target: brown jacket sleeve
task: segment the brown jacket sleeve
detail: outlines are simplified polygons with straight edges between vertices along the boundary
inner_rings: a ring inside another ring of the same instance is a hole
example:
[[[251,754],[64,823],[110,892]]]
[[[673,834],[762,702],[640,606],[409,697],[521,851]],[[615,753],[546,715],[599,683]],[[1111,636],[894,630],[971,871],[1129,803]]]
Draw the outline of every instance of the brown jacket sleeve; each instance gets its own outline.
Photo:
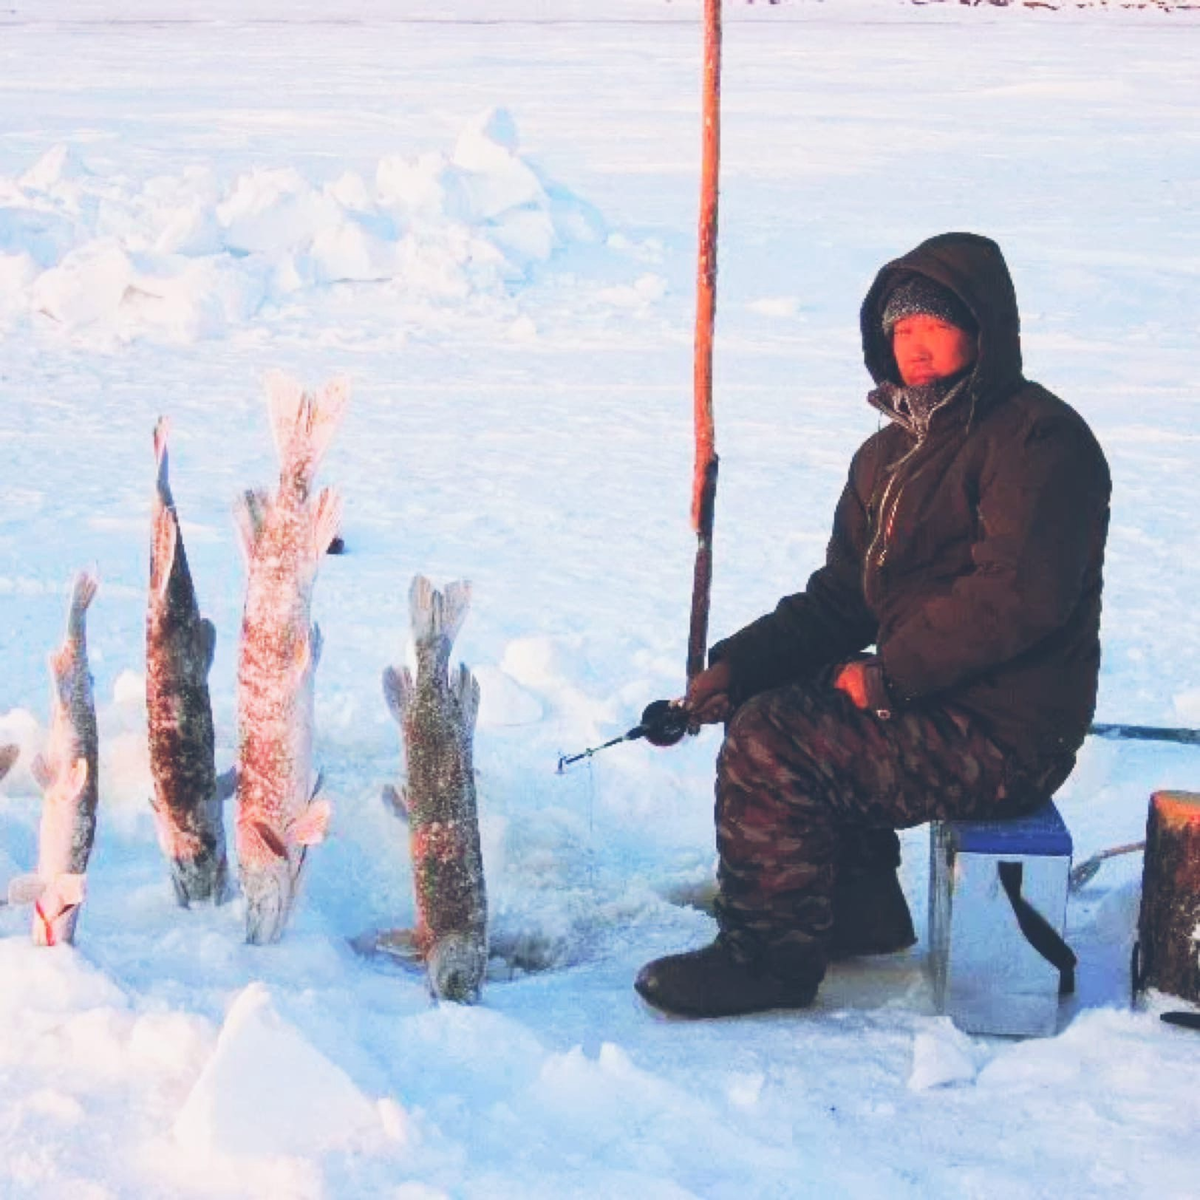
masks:
[[[767,688],[798,679],[822,667],[845,659],[874,642],[878,626],[862,595],[863,559],[867,542],[867,517],[854,479],[862,469],[863,452],[859,450],[838,503],[825,564],[811,575],[804,591],[782,598],[774,610],[712,647],[709,662],[728,661],[733,672],[733,696],[739,701]]]
[[[1110,484],[1106,463],[1092,435],[1080,421],[1065,417],[1040,420],[1016,430],[1011,444],[993,448],[979,477],[978,535],[971,554],[974,569],[916,608],[887,635],[879,650],[890,693],[901,702],[949,690],[992,668],[1011,661],[1067,625],[1088,587],[1099,587],[1099,579],[1088,579],[1089,562],[1096,564],[1106,531]]]

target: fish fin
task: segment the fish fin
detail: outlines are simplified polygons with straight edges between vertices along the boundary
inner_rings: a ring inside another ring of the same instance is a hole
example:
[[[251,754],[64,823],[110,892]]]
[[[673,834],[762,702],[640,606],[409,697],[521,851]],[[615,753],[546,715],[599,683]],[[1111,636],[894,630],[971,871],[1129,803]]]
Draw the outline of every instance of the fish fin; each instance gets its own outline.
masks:
[[[7,775],[19,757],[20,749],[17,744],[6,744],[0,747],[0,781]]]
[[[51,786],[54,780],[54,772],[45,756],[40,753],[35,756],[30,768],[32,776],[40,789],[44,792]]]
[[[88,780],[88,764],[86,758],[80,757],[75,761],[70,770],[66,780],[67,794],[72,801],[81,794]]]
[[[265,822],[261,820],[249,821],[249,828],[253,835],[273,854],[279,858],[284,859],[288,857],[286,847],[277,833]]]
[[[270,508],[270,495],[263,489],[247,489],[234,502],[233,513],[243,555],[247,564],[251,562]]]
[[[10,880],[7,886],[7,900],[10,905],[24,905],[34,903],[42,897],[48,885],[47,881],[34,872],[17,876]]]
[[[274,370],[267,373],[266,380],[269,416],[278,456],[283,461],[294,434],[305,398],[301,384],[280,370]]]
[[[196,627],[197,656],[203,667],[203,673],[206,677],[212,666],[214,660],[216,640],[216,631],[214,623],[210,619],[201,617]]]
[[[365,958],[373,958],[379,955],[386,955],[392,962],[410,972],[421,975],[425,973],[424,960],[414,931],[407,929],[384,930],[369,929],[355,937],[348,939],[349,944],[354,951]]]
[[[268,404],[276,446],[281,462],[286,464],[294,455],[303,459],[302,479],[307,485],[315,475],[337,429],[349,398],[349,383],[341,377],[326,384],[316,396],[303,392],[299,383],[278,370],[267,375]]]
[[[314,636],[311,627],[308,636],[298,639],[294,646],[292,668],[296,680],[300,680],[313,664]]]
[[[332,808],[330,802],[322,799],[313,801],[293,825],[291,832],[295,841],[302,846],[310,846],[318,844],[324,840],[328,829]]]
[[[464,737],[470,739],[473,735],[480,702],[480,688],[478,682],[466,665],[460,663],[458,673],[451,677],[451,688],[458,701],[462,715],[462,724]]]
[[[86,612],[95,597],[99,584],[98,575],[93,571],[84,570],[77,573],[73,582],[68,621],[68,638],[80,640],[83,636]]]
[[[342,517],[342,501],[338,492],[330,486],[322,489],[318,496],[313,523],[312,547],[314,559],[318,561],[326,554],[339,531]]]
[[[214,798],[218,803],[222,803],[234,795],[237,787],[238,775],[236,766],[232,766],[224,772],[217,776],[214,794]]]
[[[385,806],[403,823],[407,823],[409,818],[408,806],[404,792],[391,784],[385,784],[381,791],[381,798]]]
[[[423,964],[425,957],[416,931],[409,929],[378,930],[375,937],[375,951],[386,955],[404,965],[419,966]]]
[[[439,637],[445,637],[451,645],[455,641],[469,610],[471,586],[468,580],[451,582],[443,592],[439,592],[425,577],[418,575],[413,578],[409,593],[411,626],[414,640],[418,645]]]
[[[178,541],[178,529],[175,514],[167,507],[160,503],[155,506],[155,513],[153,521],[150,588],[153,597],[160,602],[165,598],[168,589]]]
[[[410,671],[407,666],[399,667],[390,666],[385,668],[382,679],[384,696],[389,710],[397,722],[402,724],[407,710],[411,705],[415,689]]]
[[[156,795],[151,795],[148,802],[153,814],[154,826],[158,845],[166,857],[171,858],[172,840],[170,834],[170,829],[163,806],[159,801]]]

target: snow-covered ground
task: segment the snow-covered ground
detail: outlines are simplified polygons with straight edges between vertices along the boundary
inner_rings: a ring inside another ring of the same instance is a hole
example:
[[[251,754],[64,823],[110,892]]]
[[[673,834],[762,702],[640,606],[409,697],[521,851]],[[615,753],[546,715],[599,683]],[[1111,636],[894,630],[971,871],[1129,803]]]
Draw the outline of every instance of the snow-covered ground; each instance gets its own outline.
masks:
[[[1193,1196],[1200,1176],[1199,1037],[1128,1009],[1127,961],[1137,912],[1140,859],[1115,859],[1070,906],[1068,931],[1082,964],[1058,1037],[1024,1042],[957,1035],[934,1013],[923,951],[836,967],[811,1012],[696,1025],[659,1019],[640,1005],[629,984],[647,958],[708,940],[711,919],[678,901],[710,875],[713,730],[667,752],[632,743],[557,776],[556,759],[633,725],[644,702],[680,692],[694,544],[688,525],[700,42],[694,2],[554,0],[315,3],[136,0],[8,0],[0,9],[0,735],[23,750],[0,794],[0,883],[34,865],[40,804],[28,768],[49,720],[46,654],[60,639],[70,576],[95,563],[104,580],[88,628],[102,735],[101,811],[87,901],[74,950],[30,946],[27,910],[0,909],[0,1193],[6,1197],[392,1197]],[[880,262],[945,228],[986,231],[1005,247],[1023,306],[1027,371],[1080,407],[1105,444],[1115,475],[1099,720],[1198,725],[1200,398],[1200,35],[1194,14],[997,9],[849,2],[727,8],[716,391],[720,472],[712,634],[729,632],[798,586],[820,557],[850,452],[873,427],[856,327],[858,302]],[[213,684],[221,768],[233,759],[235,654],[244,580],[229,504],[275,470],[261,378],[278,366],[314,384],[347,373],[355,395],[322,475],[345,493],[347,555],[323,563],[315,605],[327,642],[317,681],[318,749],[336,816],[285,940],[271,949],[243,945],[240,905],[178,910],[152,831],[145,732],[143,634],[155,417],[171,416],[173,482],[201,604],[219,628]],[[474,581],[474,607],[456,651],[484,686],[475,757],[497,961],[479,1008],[431,1007],[421,979],[351,952],[348,938],[413,918],[405,834],[378,799],[402,765],[379,674],[406,653],[408,583],[414,573]],[[1059,799],[1082,855],[1140,836],[1152,789],[1198,786],[1200,756],[1184,747],[1091,741]],[[923,927],[927,833],[907,834],[904,883]]]

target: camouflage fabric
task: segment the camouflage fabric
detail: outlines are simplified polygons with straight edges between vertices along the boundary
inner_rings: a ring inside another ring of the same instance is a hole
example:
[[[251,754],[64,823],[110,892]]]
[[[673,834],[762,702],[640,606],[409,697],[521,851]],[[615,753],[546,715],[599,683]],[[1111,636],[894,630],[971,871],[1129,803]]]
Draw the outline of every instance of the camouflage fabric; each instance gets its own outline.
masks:
[[[779,973],[823,974],[826,942],[833,920],[831,894],[838,871],[891,870],[900,860],[894,831],[938,818],[968,818],[1015,815],[1035,807],[1063,781],[1072,764],[1067,760],[1033,779],[960,711],[928,705],[909,707],[888,720],[854,706],[847,697],[823,682],[803,682],[759,693],[734,712],[718,759],[716,797],[719,896],[715,905],[722,934],[745,958],[765,960]]]

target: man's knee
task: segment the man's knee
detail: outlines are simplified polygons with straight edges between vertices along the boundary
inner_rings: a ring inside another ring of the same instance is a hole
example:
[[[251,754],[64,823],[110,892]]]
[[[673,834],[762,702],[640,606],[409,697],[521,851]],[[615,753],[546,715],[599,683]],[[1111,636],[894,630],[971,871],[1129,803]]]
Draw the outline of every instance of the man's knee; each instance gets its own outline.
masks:
[[[718,758],[718,776],[738,779],[771,769],[777,761],[779,748],[778,722],[774,714],[776,692],[770,691],[756,694],[738,707],[727,723],[724,740]]]

